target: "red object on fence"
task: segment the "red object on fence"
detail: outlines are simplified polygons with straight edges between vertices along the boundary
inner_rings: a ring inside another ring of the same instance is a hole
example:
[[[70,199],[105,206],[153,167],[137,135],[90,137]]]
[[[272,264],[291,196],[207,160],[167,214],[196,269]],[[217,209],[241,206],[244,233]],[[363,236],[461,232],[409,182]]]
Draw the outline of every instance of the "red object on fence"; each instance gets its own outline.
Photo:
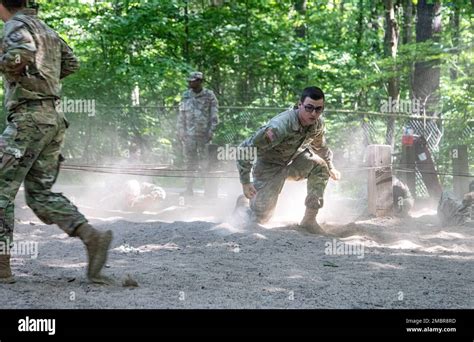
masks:
[[[402,144],[406,146],[412,146],[414,142],[414,139],[413,130],[409,128],[407,128],[404,133],[402,137]]]

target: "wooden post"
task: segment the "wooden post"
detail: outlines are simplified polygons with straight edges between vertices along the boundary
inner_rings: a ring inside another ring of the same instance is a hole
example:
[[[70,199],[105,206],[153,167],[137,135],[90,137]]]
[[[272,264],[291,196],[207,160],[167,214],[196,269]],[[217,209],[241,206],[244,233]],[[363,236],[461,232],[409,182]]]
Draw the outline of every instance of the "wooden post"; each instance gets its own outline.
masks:
[[[403,182],[407,185],[413,197],[416,198],[416,155],[414,146],[402,145],[402,159],[400,165],[400,167],[404,170],[401,174],[401,178]]]
[[[455,194],[458,198],[462,198],[469,190],[469,173],[468,150],[467,145],[460,145],[454,148],[453,148],[451,152],[453,169],[453,190]]]
[[[391,158],[391,146],[387,145],[369,145],[367,148],[367,158],[370,167],[375,167],[369,170],[368,181],[368,203],[369,213],[378,217],[385,216],[393,216],[393,194]]]
[[[416,161],[416,168],[420,173],[429,195],[432,200],[437,203],[439,200],[442,192],[442,188],[435,165],[434,161],[428,148],[426,140],[423,136],[415,137],[414,147],[415,145]]]
[[[213,198],[218,198],[218,188],[219,180],[220,179],[216,178],[209,177],[204,179],[204,192],[206,197]],[[208,144],[208,158],[209,156],[208,165],[208,169],[210,172],[217,171],[218,167],[218,161],[217,154],[218,145],[212,144]]]

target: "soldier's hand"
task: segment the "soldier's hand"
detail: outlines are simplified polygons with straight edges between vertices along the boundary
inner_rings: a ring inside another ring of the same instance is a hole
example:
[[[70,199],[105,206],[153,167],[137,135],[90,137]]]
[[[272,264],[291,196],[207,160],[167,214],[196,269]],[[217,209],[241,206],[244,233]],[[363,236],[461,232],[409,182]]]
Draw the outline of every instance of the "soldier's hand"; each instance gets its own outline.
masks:
[[[311,153],[310,159],[314,162],[313,163],[320,165],[323,167],[328,167],[328,165],[324,159],[319,156],[315,153]]]
[[[257,191],[254,186],[253,183],[242,184],[243,192],[246,198],[250,199],[254,197],[256,195]]]
[[[341,174],[337,169],[333,168],[329,170],[329,174],[332,179],[336,181],[340,180],[341,178]]]

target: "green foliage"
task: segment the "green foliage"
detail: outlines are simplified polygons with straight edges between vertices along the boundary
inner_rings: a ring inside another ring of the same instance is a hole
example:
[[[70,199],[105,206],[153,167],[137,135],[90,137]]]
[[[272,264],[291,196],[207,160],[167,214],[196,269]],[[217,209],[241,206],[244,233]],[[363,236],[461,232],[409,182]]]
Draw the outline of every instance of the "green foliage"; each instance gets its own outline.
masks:
[[[386,80],[395,76],[400,78],[402,99],[410,99],[409,77],[416,62],[438,61],[441,69],[441,108],[445,118],[444,127],[445,135],[438,159],[444,159],[450,147],[460,143],[474,146],[472,131],[466,130],[466,124],[473,121],[473,51],[472,6],[470,1],[444,2],[442,10],[443,28],[439,41],[403,44],[400,39],[397,59],[386,58],[384,54],[384,2],[363,1],[308,1],[305,14],[295,10],[295,1],[225,0],[218,2],[205,0],[121,1],[40,1],[40,17],[63,36],[74,49],[81,61],[82,70],[64,81],[64,95],[74,99],[95,99],[98,113],[94,118],[78,113],[68,113],[71,125],[64,153],[70,158],[94,162],[126,156],[128,151],[137,145],[147,152],[147,162],[168,162],[179,149],[175,136],[176,106],[186,86],[186,74],[193,69],[203,71],[206,76],[206,86],[215,91],[222,106],[239,106],[237,109],[221,109],[221,122],[215,138],[216,143],[238,143],[279,111],[271,109],[238,109],[244,107],[275,107],[286,108],[296,103],[303,86],[317,84],[327,93],[327,108],[379,111],[382,100],[387,100]],[[364,119],[356,115],[328,115],[329,139],[339,147]],[[386,120],[374,121],[374,139],[383,140]],[[459,13],[460,23],[458,33],[451,22],[456,9]],[[132,94],[136,88],[139,92],[139,106],[132,106]],[[403,31],[403,10],[398,7],[396,18]],[[304,28],[305,38],[298,34]]]

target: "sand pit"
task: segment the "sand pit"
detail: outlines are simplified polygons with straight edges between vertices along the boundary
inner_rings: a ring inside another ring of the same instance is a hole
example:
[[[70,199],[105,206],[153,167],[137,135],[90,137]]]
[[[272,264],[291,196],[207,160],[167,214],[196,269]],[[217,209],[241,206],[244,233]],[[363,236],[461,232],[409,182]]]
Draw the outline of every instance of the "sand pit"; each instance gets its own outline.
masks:
[[[204,308],[303,308],[308,309],[397,308],[474,308],[474,227],[464,226],[441,228],[434,211],[417,212],[414,217],[405,219],[389,218],[351,219],[349,223],[332,222],[327,213],[324,226],[336,237],[314,236],[294,229],[289,221],[279,225],[277,220],[267,227],[234,225],[226,221],[232,210],[233,198],[218,199],[221,210],[217,215],[215,207],[198,197],[194,204],[165,206],[154,212],[137,213],[118,211],[101,212],[78,201],[81,210],[101,229],[112,229],[115,235],[105,274],[115,279],[115,285],[105,286],[89,284],[85,276],[86,260],[84,247],[78,239],[69,238],[56,227],[41,224],[25,206],[19,193],[17,209],[16,241],[37,242],[37,256],[18,255],[13,258],[13,269],[18,281],[12,285],[0,285],[0,293],[6,299],[1,308],[30,309],[77,309]],[[122,286],[127,276],[136,281],[138,286]]]

